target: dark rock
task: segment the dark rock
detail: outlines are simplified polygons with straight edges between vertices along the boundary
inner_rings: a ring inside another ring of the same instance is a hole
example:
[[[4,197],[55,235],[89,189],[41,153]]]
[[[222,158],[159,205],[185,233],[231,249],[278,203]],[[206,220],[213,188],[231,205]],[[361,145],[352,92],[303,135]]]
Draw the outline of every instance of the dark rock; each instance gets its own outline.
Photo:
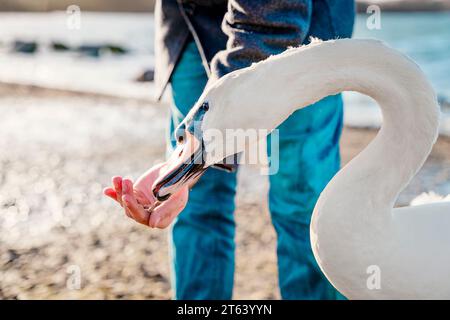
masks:
[[[70,50],[70,47],[60,42],[52,42],[51,44],[51,48],[55,51],[66,51]]]
[[[135,81],[140,82],[150,82],[154,81],[154,70],[147,70],[142,73],[142,74],[137,77]]]
[[[92,245],[95,247],[101,247],[102,245],[102,244],[101,240],[97,237],[95,237],[92,242]]]
[[[26,41],[16,40],[14,43],[13,47],[13,51],[15,52],[29,54],[35,54],[38,48],[38,44],[36,42],[32,41],[28,42]]]
[[[77,48],[76,47],[76,51],[84,55],[92,57],[100,57],[103,53],[107,53],[108,52],[115,55],[122,55],[128,53],[127,49],[118,45],[108,44],[103,44],[99,45],[93,44],[95,45],[82,45]]]
[[[100,51],[101,53],[102,46],[94,45],[81,45],[75,50],[81,54],[86,56],[98,58],[100,55]]]
[[[117,45],[108,44],[103,46],[103,49],[108,50],[113,54],[120,55],[127,54],[128,52],[128,50],[127,49],[122,47],[118,45]]]
[[[8,255],[7,259],[7,263],[11,263],[18,259],[20,256],[17,251],[12,249],[8,249],[7,254]]]

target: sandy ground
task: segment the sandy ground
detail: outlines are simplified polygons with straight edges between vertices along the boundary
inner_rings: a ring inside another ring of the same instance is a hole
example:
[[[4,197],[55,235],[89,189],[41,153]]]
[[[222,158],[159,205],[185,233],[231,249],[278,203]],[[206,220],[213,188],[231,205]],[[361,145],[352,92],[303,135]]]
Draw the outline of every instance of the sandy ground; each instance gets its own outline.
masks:
[[[167,107],[129,99],[118,99],[96,96],[56,93],[51,91],[0,86],[0,298],[15,299],[70,299],[167,299],[171,297],[167,243],[167,231],[151,230],[126,219],[117,206],[101,195],[102,187],[109,184],[111,175],[119,174],[136,177],[147,168],[163,158]],[[240,173],[239,195],[237,201],[237,263],[234,298],[259,299],[278,299],[275,236],[264,199],[267,188],[266,180],[253,168],[243,168]],[[423,191],[433,190],[443,194],[450,193],[450,139],[440,138],[424,168],[399,199],[399,205],[406,204]],[[373,138],[375,131],[346,128],[342,141],[342,154],[345,163]]]

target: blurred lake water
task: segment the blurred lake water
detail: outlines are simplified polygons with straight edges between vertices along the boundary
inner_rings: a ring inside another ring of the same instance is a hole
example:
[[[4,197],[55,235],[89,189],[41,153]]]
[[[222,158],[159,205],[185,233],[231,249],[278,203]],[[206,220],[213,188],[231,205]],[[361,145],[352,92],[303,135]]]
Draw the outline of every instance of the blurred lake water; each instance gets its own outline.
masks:
[[[366,25],[367,15],[359,14],[356,23],[354,36],[357,38],[374,38],[382,40],[386,42],[393,47],[408,55],[420,65],[431,81],[439,94],[450,99],[450,12],[399,13],[388,13],[381,14],[381,29],[377,30],[369,30]]]
[[[68,29],[68,15],[64,12],[51,12],[49,13],[0,13],[0,81],[11,83],[28,84],[49,88],[107,94],[115,96],[152,99],[153,89],[149,83],[143,83],[134,81],[143,71],[153,67],[153,38],[154,26],[152,14],[132,13],[105,13],[81,12],[80,29]],[[115,55],[108,52],[102,54],[97,57],[81,53],[76,49],[82,46],[97,46],[106,44],[113,45],[126,49],[128,53],[121,55]],[[36,42],[38,47],[35,53],[18,53],[13,51],[13,43],[18,40],[28,42],[32,41]],[[55,41],[73,50],[55,51],[51,46]]]
[[[49,13],[0,13],[0,82],[31,84],[46,87],[87,92],[104,93],[116,96],[135,97],[153,100],[153,87],[151,83],[142,83],[134,81],[144,70],[153,68],[154,55],[153,50],[154,26],[152,14],[134,13],[104,13],[82,12],[80,29],[70,30],[67,26],[67,15],[64,11]],[[436,89],[443,107],[441,134],[450,135],[450,12],[395,13],[381,12],[381,29],[370,29],[367,25],[368,14],[358,14],[354,34],[355,38],[373,38],[382,40],[413,58],[421,67],[427,75]],[[380,110],[370,98],[357,94],[345,93],[346,105],[345,124],[357,127],[379,127],[381,120]],[[122,55],[102,54],[97,58],[70,51],[59,52],[51,49],[51,44],[55,41],[73,48],[92,45],[113,44],[125,49],[128,53]],[[38,48],[35,54],[21,54],[11,50],[12,42],[19,41],[36,41]]]
[[[381,29],[368,29],[367,22],[369,15],[359,14],[355,23],[354,38],[372,38],[381,40],[411,57],[422,69],[431,81],[442,103],[443,116],[441,127],[441,134],[450,135],[450,12],[418,12],[399,13],[387,12],[381,14]],[[381,114],[374,101],[365,96],[352,93],[346,93],[346,123],[357,127],[378,127],[381,123]]]

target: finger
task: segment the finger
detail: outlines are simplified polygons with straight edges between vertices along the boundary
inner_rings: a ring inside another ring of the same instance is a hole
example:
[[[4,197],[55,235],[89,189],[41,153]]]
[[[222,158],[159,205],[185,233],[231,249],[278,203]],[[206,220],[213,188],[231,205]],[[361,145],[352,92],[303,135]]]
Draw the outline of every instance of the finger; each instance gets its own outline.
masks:
[[[138,222],[139,223],[146,225],[148,225],[148,221],[150,216],[150,213],[149,213],[143,209],[143,207],[139,205],[133,197],[129,195],[123,195],[122,199],[125,207],[131,218]]]
[[[116,176],[112,178],[112,183],[114,187],[116,194],[117,201],[123,206],[122,201],[122,179],[120,176]]]
[[[138,222],[142,224],[148,225],[149,218],[150,214],[145,210],[144,210],[142,206],[138,204],[136,199],[133,193],[133,185],[130,179],[124,179],[122,183],[122,189],[123,193],[122,197],[122,201],[125,206],[129,211],[130,215]]]
[[[130,211],[127,207],[125,203],[122,201],[123,197],[124,191],[127,192],[126,185],[123,180],[121,181],[122,187],[122,192],[121,201],[123,204],[124,212],[127,217],[133,220],[135,220]]]
[[[110,187],[108,187],[104,189],[103,192],[105,195],[111,198],[120,204],[122,202],[117,199],[117,195],[116,191],[112,188]],[[133,219],[127,209],[125,207],[124,211],[127,216],[132,219]]]
[[[122,192],[120,200],[121,200],[122,206],[123,206],[125,215],[131,219],[135,220],[130,212],[130,211],[125,204],[126,203],[123,203],[124,186],[125,185],[123,180],[121,180],[121,190]],[[125,192],[126,190],[126,185],[125,187]]]
[[[125,205],[124,207],[124,211],[126,216],[131,219],[134,220],[135,220],[132,216],[129,210]]]
[[[116,191],[112,188],[110,187],[106,187],[105,189],[104,187],[103,194],[111,198],[116,201],[118,201],[117,199],[117,195]]]
[[[149,222],[149,226],[153,228],[164,228],[168,227],[175,218],[185,207],[187,202],[188,196],[188,189],[186,188],[181,190],[176,194],[173,195],[169,200],[164,202],[153,211],[150,217]]]

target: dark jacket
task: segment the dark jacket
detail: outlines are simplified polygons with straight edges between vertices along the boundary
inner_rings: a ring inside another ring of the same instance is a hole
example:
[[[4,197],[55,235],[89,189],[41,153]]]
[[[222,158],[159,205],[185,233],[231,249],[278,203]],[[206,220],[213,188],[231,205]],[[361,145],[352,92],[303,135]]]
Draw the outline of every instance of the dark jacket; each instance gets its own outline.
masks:
[[[155,40],[155,81],[157,88],[157,98],[161,97],[184,47],[190,37],[194,39],[200,52],[208,76],[219,77],[234,70],[246,67],[271,55],[280,53],[289,47],[308,43],[311,36],[322,39],[347,38],[352,34],[355,12],[354,0],[212,0],[157,0],[155,8],[155,21],[156,25]]]

